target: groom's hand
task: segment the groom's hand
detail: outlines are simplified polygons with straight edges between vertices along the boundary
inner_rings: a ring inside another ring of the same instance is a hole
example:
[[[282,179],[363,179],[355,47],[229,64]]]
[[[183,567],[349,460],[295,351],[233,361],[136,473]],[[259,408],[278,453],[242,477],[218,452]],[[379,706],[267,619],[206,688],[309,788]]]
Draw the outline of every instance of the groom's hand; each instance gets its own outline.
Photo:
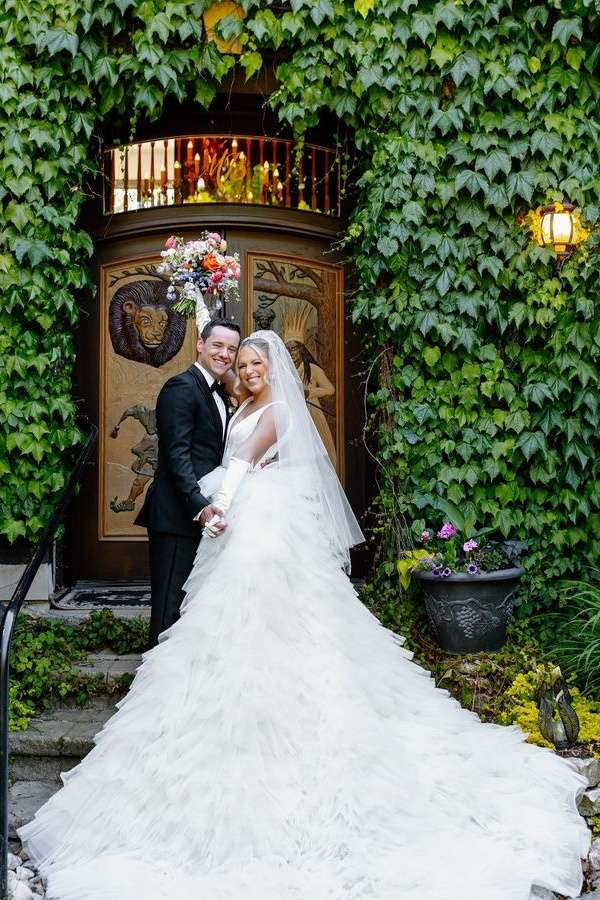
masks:
[[[198,518],[202,526],[206,526],[209,521],[215,516],[223,516],[223,511],[213,504],[209,504],[204,507],[200,513]]]
[[[227,525],[223,517],[224,513],[220,508],[213,504],[210,504],[202,510],[199,518],[203,528],[203,533],[211,537],[215,537],[226,531]]]

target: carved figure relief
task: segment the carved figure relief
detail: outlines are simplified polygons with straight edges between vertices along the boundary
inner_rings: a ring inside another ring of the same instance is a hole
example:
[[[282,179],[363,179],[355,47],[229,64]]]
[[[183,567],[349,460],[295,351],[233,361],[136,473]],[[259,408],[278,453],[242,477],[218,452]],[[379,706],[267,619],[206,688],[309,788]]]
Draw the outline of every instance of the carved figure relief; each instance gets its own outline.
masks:
[[[341,474],[343,455],[342,399],[340,395],[343,384],[343,359],[342,274],[340,268],[317,260],[297,259],[273,254],[268,256],[250,252],[247,256],[248,283],[251,294],[248,299],[247,329],[273,329],[282,337],[292,357],[303,385],[308,409],[331,460]]]
[[[100,541],[146,541],[145,531],[133,523],[156,469],[158,452],[155,405],[157,396],[165,381],[191,364],[195,357],[196,328],[172,310],[166,297],[167,282],[152,277],[153,265],[160,259],[155,256],[123,262],[115,262],[102,267],[100,289],[101,322],[100,347],[101,362],[100,367],[99,511],[98,534]]]
[[[141,424],[144,430],[143,436],[131,449],[132,458],[131,469],[134,475],[127,497],[121,499],[114,497],[110,502],[110,509],[115,513],[132,512],[136,507],[136,501],[142,494],[146,485],[153,477],[156,470],[158,459],[158,439],[156,423],[156,410],[140,404],[136,404],[127,408],[122,414],[118,422],[109,434],[112,439],[118,439],[121,424],[128,418],[133,419]]]
[[[184,317],[172,309],[167,298],[167,285],[163,280],[148,280],[130,281],[116,290],[111,300],[109,308],[109,332],[112,344],[116,353],[130,360],[158,368],[174,357],[182,347],[187,326]]]

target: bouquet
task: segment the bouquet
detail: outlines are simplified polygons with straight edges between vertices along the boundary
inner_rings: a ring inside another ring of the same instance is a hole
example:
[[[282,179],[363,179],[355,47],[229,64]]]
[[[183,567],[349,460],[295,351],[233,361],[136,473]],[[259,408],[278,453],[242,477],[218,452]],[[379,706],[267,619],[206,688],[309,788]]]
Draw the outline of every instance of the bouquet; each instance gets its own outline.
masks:
[[[156,268],[157,273],[168,277],[169,285],[167,296],[173,303],[173,309],[187,317],[195,317],[199,333],[214,313],[221,309],[224,301],[240,301],[239,284],[241,271],[238,254],[226,255],[227,243],[218,233],[204,231],[197,240],[187,241],[180,237],[172,236],[165,242],[165,248],[161,253],[162,261]]]

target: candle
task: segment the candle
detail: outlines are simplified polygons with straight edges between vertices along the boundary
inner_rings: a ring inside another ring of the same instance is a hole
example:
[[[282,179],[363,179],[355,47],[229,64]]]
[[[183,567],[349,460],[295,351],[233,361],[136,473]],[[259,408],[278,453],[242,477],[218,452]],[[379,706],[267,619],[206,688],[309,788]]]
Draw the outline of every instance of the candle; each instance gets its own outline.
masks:
[[[167,183],[167,176],[166,169],[163,165],[160,170],[160,183],[161,191],[165,190]]]
[[[196,153],[194,157],[194,161],[195,175],[198,176],[200,175],[200,154]]]
[[[193,141],[189,140],[187,144],[187,164],[191,167],[193,160]]]
[[[175,161],[174,166],[174,178],[175,186],[178,187],[181,181],[181,165],[179,161]]]

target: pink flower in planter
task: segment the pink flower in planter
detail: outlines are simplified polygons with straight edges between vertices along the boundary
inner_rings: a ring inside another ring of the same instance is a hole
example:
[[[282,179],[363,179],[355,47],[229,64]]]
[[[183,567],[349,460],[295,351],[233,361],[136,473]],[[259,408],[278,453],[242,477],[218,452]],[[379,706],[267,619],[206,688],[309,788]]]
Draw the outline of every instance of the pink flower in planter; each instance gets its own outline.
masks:
[[[470,539],[470,540],[464,543],[463,546],[463,550],[466,552],[470,552],[474,550],[478,547],[478,542],[472,539]]]
[[[431,540],[431,536],[428,530],[424,530],[421,535],[421,540],[423,543],[427,543]]]
[[[446,522],[438,532],[437,536],[443,540],[447,540],[453,537],[457,532],[456,528],[451,522]]]

